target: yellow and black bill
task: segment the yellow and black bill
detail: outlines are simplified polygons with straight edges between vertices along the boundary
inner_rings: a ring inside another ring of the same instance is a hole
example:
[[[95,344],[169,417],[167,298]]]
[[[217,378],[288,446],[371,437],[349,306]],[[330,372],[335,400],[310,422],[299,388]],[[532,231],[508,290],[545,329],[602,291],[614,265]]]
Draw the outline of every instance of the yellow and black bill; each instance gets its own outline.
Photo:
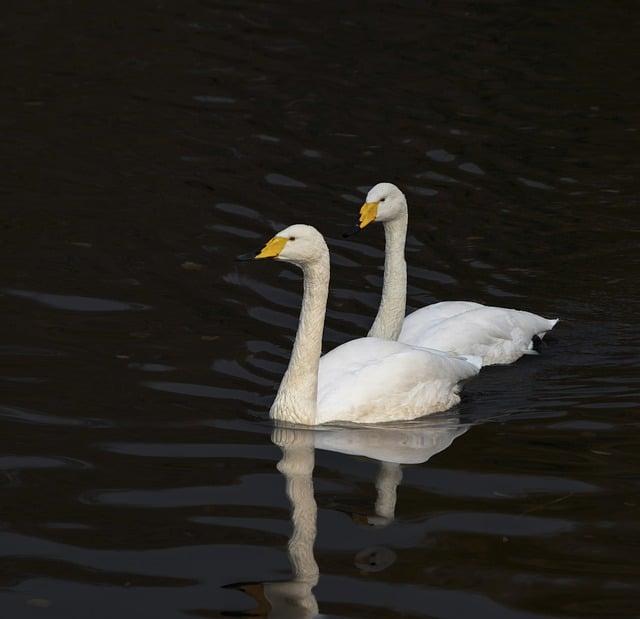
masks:
[[[343,238],[347,238],[359,232],[375,220],[377,216],[379,202],[365,202],[360,209],[360,213],[359,222],[353,231],[343,233]]]
[[[236,260],[241,261],[247,261],[271,258],[275,258],[280,255],[281,252],[286,244],[288,239],[280,236],[275,236],[268,241],[262,249],[254,253],[250,253],[238,256]]]

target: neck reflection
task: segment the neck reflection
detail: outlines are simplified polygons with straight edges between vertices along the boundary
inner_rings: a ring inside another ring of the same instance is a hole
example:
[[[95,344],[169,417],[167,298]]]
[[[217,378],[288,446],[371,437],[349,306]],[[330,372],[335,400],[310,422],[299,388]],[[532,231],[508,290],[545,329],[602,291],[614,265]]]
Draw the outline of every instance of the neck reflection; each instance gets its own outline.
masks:
[[[278,582],[250,583],[231,585],[252,597],[258,606],[244,615],[277,618],[310,618],[318,615],[318,604],[313,591],[319,580],[319,569],[315,559],[314,546],[317,530],[317,507],[314,495],[313,474],[315,459],[315,449],[369,458],[380,462],[376,480],[376,500],[371,515],[352,513],[351,516],[356,523],[379,527],[389,526],[395,519],[397,490],[402,478],[402,465],[423,463],[450,446],[456,438],[469,430],[469,424],[460,424],[457,417],[439,418],[394,424],[304,427],[280,425],[272,430],[271,441],[280,447],[283,455],[276,466],[285,479],[286,491],[291,510],[292,531],[287,548],[292,575],[290,580]],[[395,554],[392,550],[378,546],[361,550],[355,557],[355,564],[363,571],[379,571],[394,563]]]

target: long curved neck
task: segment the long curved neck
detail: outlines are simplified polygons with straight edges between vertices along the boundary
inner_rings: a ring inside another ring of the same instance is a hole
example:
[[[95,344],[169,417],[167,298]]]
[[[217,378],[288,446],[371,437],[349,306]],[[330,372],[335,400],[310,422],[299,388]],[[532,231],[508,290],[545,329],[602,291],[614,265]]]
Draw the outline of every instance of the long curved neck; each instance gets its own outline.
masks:
[[[368,334],[371,337],[376,337],[384,339],[397,340],[400,334],[405,316],[406,306],[407,273],[404,255],[408,219],[406,210],[402,215],[390,221],[384,223],[385,235],[385,252],[384,275],[381,303],[375,320]]]
[[[288,368],[282,380],[270,412],[271,418],[298,424],[315,425],[316,419],[318,370],[322,347],[322,339],[329,284],[330,270],[328,249],[324,254],[314,262],[303,266],[303,275],[304,289],[299,324]]]

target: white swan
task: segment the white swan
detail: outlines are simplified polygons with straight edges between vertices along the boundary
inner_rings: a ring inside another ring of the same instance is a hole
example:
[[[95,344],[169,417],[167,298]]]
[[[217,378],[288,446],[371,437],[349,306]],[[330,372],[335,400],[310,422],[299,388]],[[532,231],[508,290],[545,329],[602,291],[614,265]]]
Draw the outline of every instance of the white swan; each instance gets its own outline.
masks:
[[[472,357],[461,358],[445,353],[417,348],[403,343],[375,338],[360,338],[341,345],[320,358],[330,272],[328,248],[321,234],[311,226],[296,224],[285,229],[272,238],[254,259],[270,258],[290,262],[303,270],[304,291],[298,329],[289,364],[270,411],[272,419],[307,425],[316,425],[334,421],[366,423],[414,419],[429,413],[445,410],[459,402],[460,382],[477,374],[481,366],[480,359]]]
[[[375,221],[383,223],[385,231],[385,256],[383,289],[380,306],[369,336],[394,340],[413,345],[465,355],[476,355],[481,357],[484,365],[512,363],[525,354],[533,352],[533,336],[542,337],[556,325],[557,319],[550,320],[526,311],[489,306],[467,301],[440,302],[417,310],[405,318],[407,278],[404,250],[408,221],[408,210],[405,195],[392,183],[379,183],[370,190],[360,212],[359,230]]]

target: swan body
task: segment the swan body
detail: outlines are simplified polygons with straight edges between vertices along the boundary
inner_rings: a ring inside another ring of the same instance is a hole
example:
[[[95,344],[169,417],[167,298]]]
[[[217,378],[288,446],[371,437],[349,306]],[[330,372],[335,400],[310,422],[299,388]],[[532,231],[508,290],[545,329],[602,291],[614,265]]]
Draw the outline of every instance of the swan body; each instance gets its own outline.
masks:
[[[359,338],[336,348],[321,358],[319,367],[317,419],[319,424],[343,419],[358,423],[374,423],[395,420],[408,420],[418,418],[426,413],[446,410],[460,402],[458,383],[476,375],[481,366],[478,360],[469,357],[465,359],[437,351],[418,348],[398,342],[376,338]]]
[[[481,306],[477,309],[472,309],[455,314],[447,318],[433,319],[423,314],[423,310],[418,310],[407,317],[403,323],[399,341],[446,351],[460,352],[481,357],[483,365],[504,364],[512,363],[525,354],[531,354],[533,347],[532,337],[536,335],[542,338],[556,324],[557,320],[549,320],[529,312],[495,307]]]
[[[480,359],[472,356],[463,357],[416,347],[405,343],[377,338],[360,338],[339,346],[321,358],[322,337],[329,283],[329,251],[322,236],[314,227],[298,224],[279,232],[255,257],[289,261],[303,270],[304,291],[298,329],[289,364],[270,411],[272,419],[298,424],[315,425],[336,421],[366,423],[414,419],[430,413],[445,410],[459,402],[460,382],[477,375],[481,365]]]
[[[411,317],[413,329],[419,323],[426,324],[446,319],[471,310],[487,307],[479,303],[467,301],[442,301],[427,306],[413,312],[403,320],[402,329]]]
[[[368,336],[396,340],[406,344],[440,350],[459,355],[472,355],[481,357],[483,365],[512,363],[524,355],[532,352],[534,336],[542,337],[556,325],[557,319],[547,319],[533,313],[512,309],[488,306],[468,301],[441,302],[421,309],[405,317],[406,303],[406,266],[404,251],[408,221],[408,211],[405,195],[392,183],[380,183],[371,189],[360,213],[360,229],[375,221],[382,222],[385,228],[385,258],[383,292],[380,307]]]

